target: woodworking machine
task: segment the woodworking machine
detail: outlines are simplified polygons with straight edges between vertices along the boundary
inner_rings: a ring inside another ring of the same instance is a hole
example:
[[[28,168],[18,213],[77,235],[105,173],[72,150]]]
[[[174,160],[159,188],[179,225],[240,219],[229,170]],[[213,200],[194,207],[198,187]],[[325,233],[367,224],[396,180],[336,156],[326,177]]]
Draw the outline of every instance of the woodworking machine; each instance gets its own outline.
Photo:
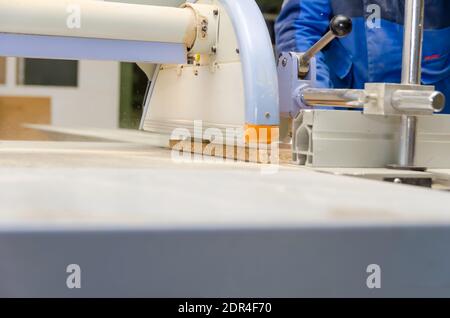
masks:
[[[402,83],[367,83],[365,89],[316,89],[316,64],[314,55],[337,37],[343,37],[352,31],[351,19],[339,15],[331,21],[330,31],[307,52],[288,52],[280,54],[277,67],[273,57],[273,50],[264,18],[253,0],[210,0],[188,1],[179,8],[149,5],[85,0],[20,0],[14,1],[0,0],[0,55],[42,58],[86,59],[113,60],[137,62],[150,78],[141,125],[143,131],[170,135],[176,128],[185,128],[195,134],[195,122],[202,121],[202,129],[255,129],[257,139],[260,129],[278,129],[281,119],[288,118],[290,135],[281,137],[284,143],[292,144],[293,163],[317,169],[380,169],[403,170],[399,179],[392,170],[386,180],[416,184],[429,185],[431,181],[429,173],[419,180],[414,176],[429,169],[448,169],[450,160],[450,116],[434,114],[442,111],[446,97],[431,86],[420,85],[422,52],[424,8],[423,2],[409,1],[406,10]],[[407,171],[413,172],[409,179]],[[157,64],[155,69],[150,63]]]
[[[424,16],[424,1],[407,1],[405,8],[405,23],[402,80],[401,84],[387,83],[366,83],[365,89],[322,89],[316,87],[316,62],[314,56],[336,38],[345,36],[352,32],[352,20],[344,16],[337,16],[332,19],[329,32],[305,53],[291,52],[280,54],[278,64],[280,95],[281,116],[292,119],[292,141],[293,161],[300,165],[316,168],[385,168],[406,171],[425,171],[429,168],[440,169],[448,169],[450,162],[450,117],[446,115],[435,115],[443,110],[447,100],[444,94],[435,90],[434,86],[421,86],[421,70]],[[385,181],[431,186],[432,178],[421,178],[411,177],[407,175],[389,176]]]
[[[151,81],[141,128],[147,131],[170,134],[175,128],[192,128],[194,120],[202,120],[204,128],[237,128],[265,126],[278,126],[279,118],[277,76],[271,41],[263,16],[254,1],[212,0],[187,1],[181,8],[88,0],[44,0],[40,1],[26,0],[11,1],[1,0],[0,5],[0,55],[41,58],[88,59],[129,61],[139,63]],[[150,71],[148,63],[158,63],[155,73]]]
[[[413,297],[450,296],[450,257],[448,251],[450,236],[450,198],[446,192],[331,175],[350,175],[429,187],[438,179],[450,187],[450,117],[437,114],[445,106],[445,96],[432,86],[420,86],[420,66],[423,36],[424,0],[406,0],[405,33],[402,83],[368,83],[363,90],[317,88],[315,54],[337,37],[344,37],[353,29],[349,17],[334,16],[328,33],[307,52],[282,52],[276,61],[264,18],[254,0],[189,0],[180,7],[156,6],[156,0],[142,0],[140,4],[86,0],[0,0],[0,55],[39,58],[109,60],[137,62],[150,79],[141,126],[142,131],[120,135],[130,143],[56,143],[0,142],[0,296],[39,297],[296,297]],[[262,174],[261,165],[239,162],[175,163],[169,150],[136,141],[136,133],[143,141],[168,135],[177,127],[192,131],[201,119],[204,129],[275,129],[288,123],[291,133],[281,134],[280,142],[292,148],[293,164],[279,164],[277,173]],[[81,288],[69,288],[70,268],[81,268]],[[374,288],[368,282],[373,268],[381,270],[382,288]]]

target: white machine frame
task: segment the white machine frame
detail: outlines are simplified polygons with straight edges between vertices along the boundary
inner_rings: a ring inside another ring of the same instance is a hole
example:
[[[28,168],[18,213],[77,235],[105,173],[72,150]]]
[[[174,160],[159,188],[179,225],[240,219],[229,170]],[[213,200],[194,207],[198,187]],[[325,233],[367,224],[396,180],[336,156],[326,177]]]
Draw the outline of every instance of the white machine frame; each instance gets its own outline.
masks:
[[[203,0],[185,3],[181,8],[86,0],[45,0],[37,2],[31,0],[5,1],[0,2],[0,42],[9,43],[0,47],[0,54],[10,56],[131,61],[143,64],[146,71],[145,63],[159,63],[158,71],[152,78],[153,82],[141,128],[162,133],[173,126],[191,126],[195,120],[204,120],[205,126],[212,125],[217,127],[278,126],[279,118],[277,77],[271,42],[262,14],[253,0]],[[236,94],[227,94],[231,90]]]

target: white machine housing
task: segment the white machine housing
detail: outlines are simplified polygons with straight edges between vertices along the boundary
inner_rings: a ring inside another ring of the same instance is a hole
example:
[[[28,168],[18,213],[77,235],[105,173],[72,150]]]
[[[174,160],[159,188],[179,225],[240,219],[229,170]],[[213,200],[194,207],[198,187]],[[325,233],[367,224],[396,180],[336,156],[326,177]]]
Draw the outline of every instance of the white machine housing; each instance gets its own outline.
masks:
[[[0,55],[7,56],[66,59],[111,60],[137,62],[151,78],[141,129],[161,133],[169,133],[175,128],[190,128],[195,121],[202,121],[204,127],[231,128],[250,126],[279,126],[278,86],[277,75],[271,40],[262,14],[254,0],[208,0],[188,1],[179,7],[152,5],[154,1],[149,0],[144,4],[138,4],[92,0],[20,0],[14,1],[0,0]],[[153,75],[148,64],[159,64]]]

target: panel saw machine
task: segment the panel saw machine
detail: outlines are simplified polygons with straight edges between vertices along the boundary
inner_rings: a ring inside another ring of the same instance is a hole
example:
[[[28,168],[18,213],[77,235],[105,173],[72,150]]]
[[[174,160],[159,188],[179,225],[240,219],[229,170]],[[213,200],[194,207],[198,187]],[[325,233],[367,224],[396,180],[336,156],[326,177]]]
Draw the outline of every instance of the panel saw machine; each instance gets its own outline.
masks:
[[[448,287],[450,282],[448,247],[450,198],[446,192],[392,184],[396,183],[448,189],[450,185],[450,116],[438,114],[445,106],[445,96],[433,86],[420,85],[425,0],[405,0],[405,27],[402,83],[367,83],[364,89],[323,89],[317,87],[315,55],[337,37],[344,37],[352,31],[352,19],[339,15],[332,19],[329,32],[306,52],[283,52],[275,59],[270,36],[263,16],[254,0],[209,0],[187,1],[176,7],[154,5],[162,1],[150,0],[137,3],[85,0],[0,0],[0,56],[36,58],[106,60],[136,62],[150,78],[138,140],[147,145],[158,139],[156,146],[169,147],[175,129],[191,133],[190,143],[205,143],[203,130],[228,133],[228,128],[243,132],[239,137],[245,149],[266,146],[288,152],[290,159],[280,164],[278,174],[262,176],[258,164],[234,162],[229,165],[175,165],[170,159],[170,151],[127,144],[114,151],[116,144],[1,144],[0,212],[0,295],[74,296],[58,279],[64,262],[76,262],[87,268],[98,284],[86,284],[76,296],[150,296],[245,297],[335,296],[450,295],[449,288],[434,288],[434,279]],[[390,278],[379,292],[367,289],[364,273],[373,262],[386,269]],[[195,137],[201,121],[201,138]],[[126,133],[116,140],[127,141]],[[77,162],[78,156],[90,160]],[[360,178],[388,181],[383,183]],[[63,147],[76,147],[73,152]]]
[[[181,8],[88,0],[36,1],[23,0],[11,2],[1,1],[1,55],[41,58],[88,59],[129,61],[139,63],[148,75],[152,85],[148,94],[142,129],[162,133],[171,133],[174,128],[191,127],[194,120],[202,120],[205,127],[277,126],[279,121],[277,79],[276,70],[270,38],[262,15],[253,1],[206,1],[186,2]],[[80,24],[70,20],[72,12],[79,13]],[[146,63],[159,63],[156,71]]]
[[[1,1],[0,24],[0,55],[40,58],[89,59],[130,61],[138,63],[148,76],[151,84],[146,95],[145,108],[140,128],[150,133],[170,135],[182,128],[189,130],[192,136],[198,134],[195,123],[201,122],[200,142],[215,142],[212,138],[205,141],[203,131],[210,129],[222,130],[227,136],[227,129],[241,130],[238,140],[230,140],[244,147],[251,143],[262,145],[268,142],[278,143],[278,128],[282,117],[281,139],[282,148],[291,147],[293,163],[327,172],[372,177],[375,170],[378,179],[397,182],[430,186],[431,182],[437,175],[424,172],[428,169],[442,171],[450,167],[450,118],[445,115],[435,116],[445,105],[445,96],[430,86],[421,85],[421,69],[424,9],[422,4],[410,0],[406,9],[402,83],[367,83],[365,89],[315,89],[316,65],[314,55],[337,37],[344,37],[352,31],[351,19],[337,15],[331,22],[330,31],[306,53],[289,52],[280,54],[277,67],[274,62],[272,46],[265,22],[254,1],[212,0],[188,1],[179,8],[125,3],[83,0],[36,1],[19,0],[13,2]],[[438,173],[441,179],[447,174]],[[347,110],[335,110],[336,106]],[[150,63],[157,64],[156,70]]]

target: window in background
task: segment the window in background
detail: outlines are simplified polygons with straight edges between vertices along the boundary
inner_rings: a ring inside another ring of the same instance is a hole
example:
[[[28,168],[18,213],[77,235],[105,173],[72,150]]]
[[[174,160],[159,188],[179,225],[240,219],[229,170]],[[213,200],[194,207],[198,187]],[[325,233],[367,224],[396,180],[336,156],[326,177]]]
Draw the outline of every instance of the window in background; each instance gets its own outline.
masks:
[[[143,109],[143,105],[148,84],[148,79],[144,72],[134,63],[121,63],[121,82],[120,105],[120,128],[126,128],[137,129],[139,126]]]
[[[42,59],[19,58],[17,61],[17,77],[18,85],[29,85],[50,86],[73,87],[78,87],[78,61]]]
[[[6,58],[4,57],[0,57],[0,85],[2,85],[6,83]]]

